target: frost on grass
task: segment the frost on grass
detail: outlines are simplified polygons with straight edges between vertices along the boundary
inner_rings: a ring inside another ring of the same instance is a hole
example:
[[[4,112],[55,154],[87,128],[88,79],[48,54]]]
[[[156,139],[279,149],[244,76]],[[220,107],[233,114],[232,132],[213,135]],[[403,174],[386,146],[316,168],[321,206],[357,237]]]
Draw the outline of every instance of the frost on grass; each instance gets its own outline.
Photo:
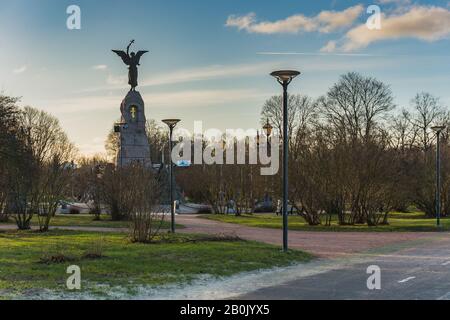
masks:
[[[196,276],[192,281],[162,286],[153,286],[139,285],[130,281],[127,285],[119,286],[111,286],[107,284],[83,283],[82,291],[53,291],[44,289],[38,291],[34,290],[22,296],[8,297],[14,299],[51,299],[74,300],[90,300],[94,299],[107,300],[175,300],[182,299],[191,300],[224,299],[234,298],[263,288],[274,286],[298,279],[323,273],[349,265],[362,262],[362,258],[352,258],[354,259],[330,260],[316,260],[312,262],[297,264],[286,267],[280,267],[241,273],[227,277],[218,277],[210,275]]]

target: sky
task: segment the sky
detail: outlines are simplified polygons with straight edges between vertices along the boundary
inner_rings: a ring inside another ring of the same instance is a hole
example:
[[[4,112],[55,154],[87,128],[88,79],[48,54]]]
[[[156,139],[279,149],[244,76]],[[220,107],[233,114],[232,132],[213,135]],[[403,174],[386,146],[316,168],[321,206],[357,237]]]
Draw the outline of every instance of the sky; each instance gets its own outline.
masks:
[[[353,71],[375,77],[392,87],[398,111],[410,107],[410,101],[416,93],[426,91],[440,97],[443,104],[450,107],[450,42],[450,1],[378,0],[367,1],[319,0],[129,0],[125,1],[109,0],[0,0],[0,93],[21,98],[21,104],[42,109],[58,117],[63,127],[82,154],[89,155],[104,151],[104,141],[114,122],[120,118],[120,103],[128,91],[126,66],[110,49],[124,50],[131,39],[135,40],[134,50],[150,50],[141,60],[138,88],[146,104],[146,116],[151,119],[180,118],[182,127],[192,130],[195,121],[203,121],[203,128],[234,129],[259,128],[261,108],[265,100],[281,92],[281,88],[269,75],[271,71],[288,68],[300,70],[303,74],[290,85],[290,92],[310,95],[314,98],[321,96],[346,72]],[[68,30],[66,23],[69,16],[66,12],[69,5],[78,5],[81,11],[81,30]],[[381,10],[381,29],[369,29],[365,23],[373,15],[366,10],[376,4]]]

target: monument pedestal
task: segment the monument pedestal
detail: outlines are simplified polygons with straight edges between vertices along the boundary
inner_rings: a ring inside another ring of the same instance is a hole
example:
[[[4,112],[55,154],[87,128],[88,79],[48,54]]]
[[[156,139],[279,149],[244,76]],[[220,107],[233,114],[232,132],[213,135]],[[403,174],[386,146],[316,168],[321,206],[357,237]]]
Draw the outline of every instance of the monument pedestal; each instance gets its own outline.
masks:
[[[129,91],[127,95],[122,102],[121,107],[122,118],[121,119],[121,126],[119,136],[119,151],[116,160],[117,167],[121,167],[128,166],[134,163],[138,163],[147,166],[151,166],[150,148],[146,132],[146,126],[145,107],[143,99],[138,91]]]

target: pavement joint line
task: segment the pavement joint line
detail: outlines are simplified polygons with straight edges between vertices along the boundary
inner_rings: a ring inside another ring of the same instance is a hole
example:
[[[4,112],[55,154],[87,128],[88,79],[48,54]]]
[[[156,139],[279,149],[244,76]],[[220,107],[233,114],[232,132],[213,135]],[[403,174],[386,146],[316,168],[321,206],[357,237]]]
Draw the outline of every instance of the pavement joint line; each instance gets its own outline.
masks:
[[[405,283],[411,280],[413,280],[417,278],[414,276],[411,277],[409,277],[405,279],[398,281],[398,283]]]

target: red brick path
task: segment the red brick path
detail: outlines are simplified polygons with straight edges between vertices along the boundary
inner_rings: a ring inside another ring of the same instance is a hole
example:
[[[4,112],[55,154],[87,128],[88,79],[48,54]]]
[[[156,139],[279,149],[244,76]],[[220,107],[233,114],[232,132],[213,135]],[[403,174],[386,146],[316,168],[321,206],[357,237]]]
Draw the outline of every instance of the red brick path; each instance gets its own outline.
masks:
[[[434,233],[414,232],[321,232],[289,231],[289,247],[296,249],[300,249],[322,257],[336,257],[365,251],[372,248],[382,247],[388,245],[405,241],[435,237]],[[282,246],[282,231],[275,229],[249,227],[237,224],[225,223],[199,218],[194,215],[179,215],[176,222],[185,226],[185,229],[180,229],[179,232],[194,233],[217,234],[217,233],[234,234],[244,239],[258,241]]]

